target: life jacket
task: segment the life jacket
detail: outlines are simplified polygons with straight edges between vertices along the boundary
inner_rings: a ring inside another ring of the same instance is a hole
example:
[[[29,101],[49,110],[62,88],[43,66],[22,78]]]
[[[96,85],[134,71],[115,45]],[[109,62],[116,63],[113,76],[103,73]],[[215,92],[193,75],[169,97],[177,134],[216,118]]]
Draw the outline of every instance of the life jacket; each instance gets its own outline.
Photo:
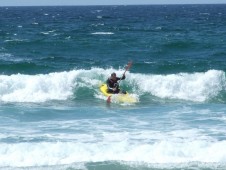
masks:
[[[118,88],[119,86],[117,82],[118,81],[118,77],[116,80],[110,79],[112,78],[108,78],[109,83],[108,84],[109,87],[112,88],[116,88],[114,87]]]

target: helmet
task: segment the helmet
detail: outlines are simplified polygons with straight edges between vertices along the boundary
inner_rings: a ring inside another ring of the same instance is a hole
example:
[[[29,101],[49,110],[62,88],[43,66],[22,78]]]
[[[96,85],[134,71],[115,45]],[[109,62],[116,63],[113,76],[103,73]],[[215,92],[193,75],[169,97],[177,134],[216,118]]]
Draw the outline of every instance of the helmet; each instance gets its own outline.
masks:
[[[116,73],[113,72],[111,75],[112,76],[116,76]]]

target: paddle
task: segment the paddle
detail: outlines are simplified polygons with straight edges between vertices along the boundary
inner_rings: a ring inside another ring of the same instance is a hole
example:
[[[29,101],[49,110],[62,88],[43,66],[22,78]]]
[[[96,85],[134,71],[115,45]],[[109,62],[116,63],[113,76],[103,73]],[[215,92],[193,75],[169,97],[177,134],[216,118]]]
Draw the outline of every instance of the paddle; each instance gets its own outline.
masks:
[[[128,61],[127,67],[126,65],[125,70],[123,74],[118,83],[119,85],[120,83],[120,82],[122,79],[123,75],[125,75],[125,73],[129,70],[132,65],[132,61],[130,61],[129,63]],[[108,96],[107,101],[107,103],[110,103],[111,101],[111,96]]]
[[[132,61],[128,62],[128,63],[126,67],[125,66],[125,70],[123,74],[124,76],[125,74],[128,70],[129,70],[132,65]],[[119,85],[121,80],[122,80],[122,76],[118,83]]]

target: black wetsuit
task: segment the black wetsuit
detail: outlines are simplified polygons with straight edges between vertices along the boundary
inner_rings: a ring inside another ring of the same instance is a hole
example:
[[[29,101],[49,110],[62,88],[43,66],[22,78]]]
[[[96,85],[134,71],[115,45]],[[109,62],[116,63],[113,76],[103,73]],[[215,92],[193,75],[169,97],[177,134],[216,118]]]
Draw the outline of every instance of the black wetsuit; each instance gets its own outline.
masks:
[[[110,79],[112,78],[108,78],[107,82],[105,83],[107,83],[108,91],[106,92],[111,93],[115,93],[116,94],[120,92],[119,85],[118,84],[118,80],[124,80],[125,79],[125,75],[123,75],[122,78],[116,77],[116,80]],[[115,92],[114,90],[113,92],[113,88],[116,88]]]

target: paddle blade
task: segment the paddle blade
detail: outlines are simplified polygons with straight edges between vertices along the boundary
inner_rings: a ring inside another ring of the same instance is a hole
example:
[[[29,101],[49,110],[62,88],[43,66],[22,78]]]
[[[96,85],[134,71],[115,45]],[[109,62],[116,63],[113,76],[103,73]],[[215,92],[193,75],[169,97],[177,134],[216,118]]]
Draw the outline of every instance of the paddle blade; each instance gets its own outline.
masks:
[[[108,96],[107,101],[107,103],[110,103],[111,101],[111,96]]]
[[[126,71],[128,71],[132,65],[132,61],[130,61],[125,68]]]

